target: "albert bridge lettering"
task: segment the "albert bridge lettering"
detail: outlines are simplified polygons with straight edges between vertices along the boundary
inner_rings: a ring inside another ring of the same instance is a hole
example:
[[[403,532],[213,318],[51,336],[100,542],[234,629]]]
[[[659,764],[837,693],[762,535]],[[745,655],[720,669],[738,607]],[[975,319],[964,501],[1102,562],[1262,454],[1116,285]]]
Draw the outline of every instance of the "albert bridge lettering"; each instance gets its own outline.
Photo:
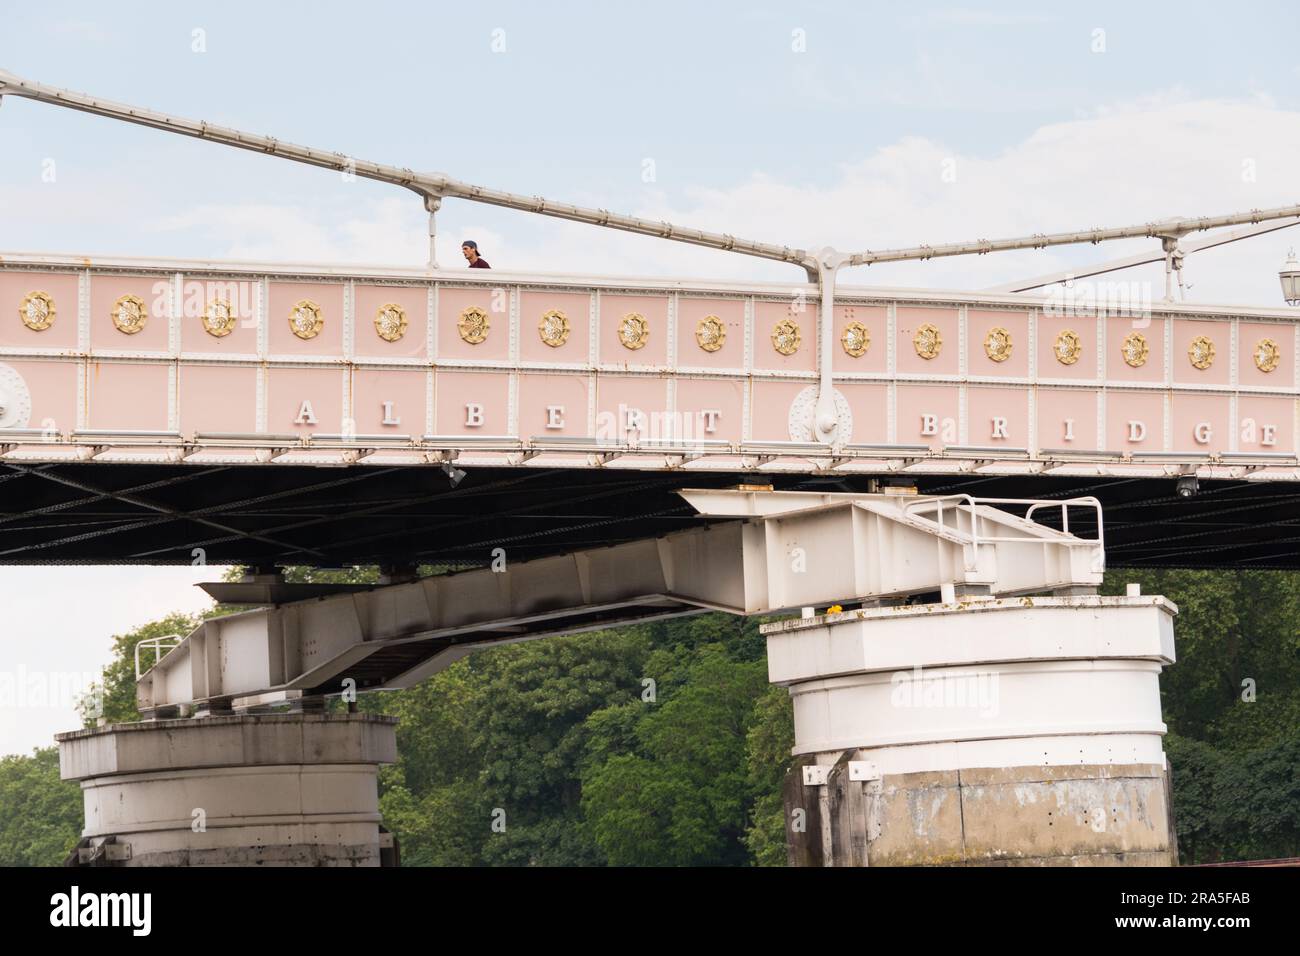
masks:
[[[436,274],[281,273],[264,267],[209,267],[13,257],[0,264],[0,361],[7,390],[3,426],[13,430],[41,426],[46,445],[82,432],[148,432],[192,443],[203,436],[324,435],[456,440],[457,436],[604,442],[697,441],[718,445],[807,442],[807,416],[824,362],[819,305],[807,288],[756,284],[615,283],[590,279],[492,281]],[[845,286],[836,297],[828,353],[837,404],[844,412],[836,447],[928,449],[936,457],[968,445],[1042,453],[1295,454],[1297,331],[1285,310],[1163,306],[1132,316],[1104,308],[1063,310],[1024,295],[874,293]]]

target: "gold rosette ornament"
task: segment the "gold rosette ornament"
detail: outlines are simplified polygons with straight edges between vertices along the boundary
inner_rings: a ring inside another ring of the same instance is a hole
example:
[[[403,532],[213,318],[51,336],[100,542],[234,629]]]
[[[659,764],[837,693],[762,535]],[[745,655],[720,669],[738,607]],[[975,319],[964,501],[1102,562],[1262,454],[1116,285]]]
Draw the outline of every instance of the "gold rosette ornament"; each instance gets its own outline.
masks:
[[[229,334],[234,330],[236,323],[235,311],[229,302],[222,300],[214,300],[208,304],[202,317],[202,323],[206,332],[215,337],[223,337]]]
[[[792,320],[787,318],[777,323],[771,334],[771,339],[773,346],[777,352],[784,356],[789,356],[797,352],[801,343],[801,335],[798,325]]]
[[[695,337],[698,345],[703,351],[711,353],[716,352],[722,348],[726,339],[725,325],[717,315],[707,315],[698,322],[695,333]]]
[[[461,312],[458,322],[458,330],[462,339],[469,344],[474,345],[480,344],[487,338],[490,328],[489,318],[487,312],[478,306],[471,306]]]
[[[565,344],[570,333],[570,327],[568,319],[565,313],[559,310],[551,310],[544,313],[539,323],[539,334],[543,342],[553,348],[557,348]]]
[[[920,326],[916,331],[913,338],[914,349],[919,357],[929,360],[935,358],[940,352],[942,345],[942,339],[939,328],[932,324],[927,323]]]
[[[1149,353],[1149,347],[1146,338],[1142,333],[1135,331],[1125,337],[1121,346],[1121,354],[1127,364],[1132,367],[1140,367],[1144,365]]]
[[[1005,362],[1012,354],[1012,341],[1010,333],[1005,327],[993,327],[987,334],[984,341],[984,347],[987,357],[994,362]]]
[[[292,309],[289,315],[289,324],[293,334],[301,339],[307,340],[316,337],[323,328],[323,319],[320,306],[311,300],[300,300]]]
[[[388,342],[396,342],[403,337],[408,327],[408,321],[405,311],[400,305],[393,303],[386,303],[379,308],[374,319],[374,324],[376,331],[380,338]]]
[[[112,321],[117,329],[125,334],[136,334],[144,328],[148,318],[148,313],[144,301],[135,295],[125,295],[118,298],[114,304],[111,314]]]
[[[870,346],[870,334],[866,327],[857,321],[848,323],[845,328],[841,338],[841,343],[845,352],[852,357],[857,358],[865,354]]]
[[[34,331],[43,331],[50,328],[56,315],[54,301],[50,295],[42,291],[33,291],[24,298],[19,307],[19,315],[24,325]]]
[[[1057,335],[1053,348],[1053,353],[1059,363],[1066,365],[1075,364],[1079,359],[1082,349],[1082,343],[1080,337],[1074,330],[1064,329]]]
[[[1191,365],[1200,370],[1205,370],[1211,366],[1215,357],[1215,348],[1211,339],[1205,336],[1196,336],[1189,345],[1188,354]]]
[[[619,340],[624,347],[633,350],[641,349],[646,343],[649,333],[649,326],[645,317],[638,313],[628,313],[621,320],[618,332]]]
[[[1281,352],[1277,343],[1273,339],[1265,338],[1258,342],[1253,354],[1255,364],[1260,371],[1267,373],[1276,369],[1280,360]]]

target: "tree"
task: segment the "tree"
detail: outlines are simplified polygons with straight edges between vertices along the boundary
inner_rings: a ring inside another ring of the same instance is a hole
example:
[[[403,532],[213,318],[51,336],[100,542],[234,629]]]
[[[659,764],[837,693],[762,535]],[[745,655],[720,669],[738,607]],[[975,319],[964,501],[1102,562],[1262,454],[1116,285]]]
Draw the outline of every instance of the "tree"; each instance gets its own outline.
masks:
[[[782,792],[784,776],[791,762],[791,752],[794,745],[793,708],[789,692],[785,687],[768,686],[754,704],[754,720],[748,731],[746,742],[746,760],[749,783],[754,799],[750,825],[746,832],[745,843],[756,865],[763,866],[783,866],[787,863],[786,840],[786,824]]]
[[[83,815],[83,804],[80,787],[76,782],[60,780],[58,751],[56,747],[34,749],[32,756],[8,756],[0,759],[0,866],[52,866],[61,864],[80,838]]]
[[[688,661],[680,670],[682,681],[661,705],[646,709],[634,727],[635,750],[591,761],[583,779],[583,809],[597,843],[613,865],[737,865],[749,861],[743,840],[753,799],[745,757],[748,730],[754,721],[754,702],[766,689],[766,666],[760,661],[733,661],[719,642],[701,645],[692,653],[681,647]]]

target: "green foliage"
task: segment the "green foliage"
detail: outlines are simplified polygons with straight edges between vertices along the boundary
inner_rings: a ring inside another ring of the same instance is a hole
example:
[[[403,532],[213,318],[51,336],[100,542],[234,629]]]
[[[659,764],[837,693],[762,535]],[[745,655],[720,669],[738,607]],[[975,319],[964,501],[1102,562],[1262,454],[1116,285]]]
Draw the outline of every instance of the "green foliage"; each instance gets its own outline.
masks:
[[[382,695],[383,710],[398,717],[399,763],[381,774],[381,804],[387,826],[399,835],[405,865],[461,865],[744,864],[752,861],[749,840],[757,800],[788,763],[792,732],[786,691],[769,688],[757,623],[714,614],[496,648],[460,661],[410,691]],[[765,836],[756,839],[767,861],[785,858],[779,794],[762,819]],[[771,850],[774,820],[779,854]]]
[[[60,865],[79,839],[82,825],[83,805],[80,787],[75,781],[60,780],[57,747],[36,749],[31,756],[11,756],[0,758],[0,866],[43,866]]]
[[[481,831],[487,815],[479,794],[471,781],[458,781],[450,784],[433,787],[417,797],[401,783],[385,787],[379,803],[385,826],[400,836],[403,866],[469,866],[481,863]]]
[[[769,686],[755,703],[755,719],[748,732],[746,744],[746,759],[749,783],[755,796],[750,825],[744,842],[757,866],[785,866],[787,861],[784,805],[782,795],[782,785],[794,743],[792,700],[785,688]]]
[[[1163,594],[1179,607],[1175,628],[1178,663],[1162,672],[1161,681],[1164,715],[1171,729],[1189,738],[1208,739],[1213,725],[1224,718],[1240,699],[1246,679],[1256,681],[1258,698],[1290,696],[1300,690],[1300,574],[1265,571],[1216,572],[1210,571],[1167,570],[1135,572],[1118,570],[1107,575],[1106,593],[1123,593],[1125,582],[1140,582],[1144,594]]]
[[[1300,855],[1300,574],[1262,571],[1220,572],[1172,570],[1148,572],[1118,571],[1108,575],[1106,591],[1121,594],[1126,581],[1140,582],[1143,593],[1165,595],[1180,608],[1175,623],[1177,663],[1163,672],[1161,680],[1164,717],[1171,730],[1164,744],[1173,775],[1174,812],[1182,863],[1201,863]]]
[[[673,675],[682,679],[668,697],[642,709],[632,728],[633,752],[594,756],[583,778],[583,808],[597,842],[610,863],[618,865],[733,865],[748,862],[743,838],[754,795],[746,770],[746,740],[755,715],[755,702],[766,690],[766,667],[761,661],[733,661],[723,644],[713,643],[697,646],[688,665]]]

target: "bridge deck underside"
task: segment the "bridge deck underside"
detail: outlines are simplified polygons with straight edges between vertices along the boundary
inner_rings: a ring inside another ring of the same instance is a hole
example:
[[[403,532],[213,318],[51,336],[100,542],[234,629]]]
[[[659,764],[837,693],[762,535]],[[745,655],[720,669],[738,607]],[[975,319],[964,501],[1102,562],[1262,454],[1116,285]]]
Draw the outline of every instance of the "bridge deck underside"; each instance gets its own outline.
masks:
[[[499,546],[513,561],[659,535],[705,522],[674,491],[688,487],[726,487],[747,482],[770,482],[779,489],[867,492],[867,477],[759,476],[729,473],[473,468],[455,488],[439,468],[348,468],[55,464],[5,467],[0,475],[0,564],[192,564],[199,548],[206,563],[333,566],[420,563],[484,566]],[[1103,501],[1108,567],[1300,568],[1300,484],[1202,480],[1198,495],[1179,498],[1172,478],[971,477],[917,476],[918,491],[929,494],[969,493],[983,497],[1063,498],[1092,495]],[[1072,517],[1070,530],[1087,538],[1093,533],[1082,511]]]

